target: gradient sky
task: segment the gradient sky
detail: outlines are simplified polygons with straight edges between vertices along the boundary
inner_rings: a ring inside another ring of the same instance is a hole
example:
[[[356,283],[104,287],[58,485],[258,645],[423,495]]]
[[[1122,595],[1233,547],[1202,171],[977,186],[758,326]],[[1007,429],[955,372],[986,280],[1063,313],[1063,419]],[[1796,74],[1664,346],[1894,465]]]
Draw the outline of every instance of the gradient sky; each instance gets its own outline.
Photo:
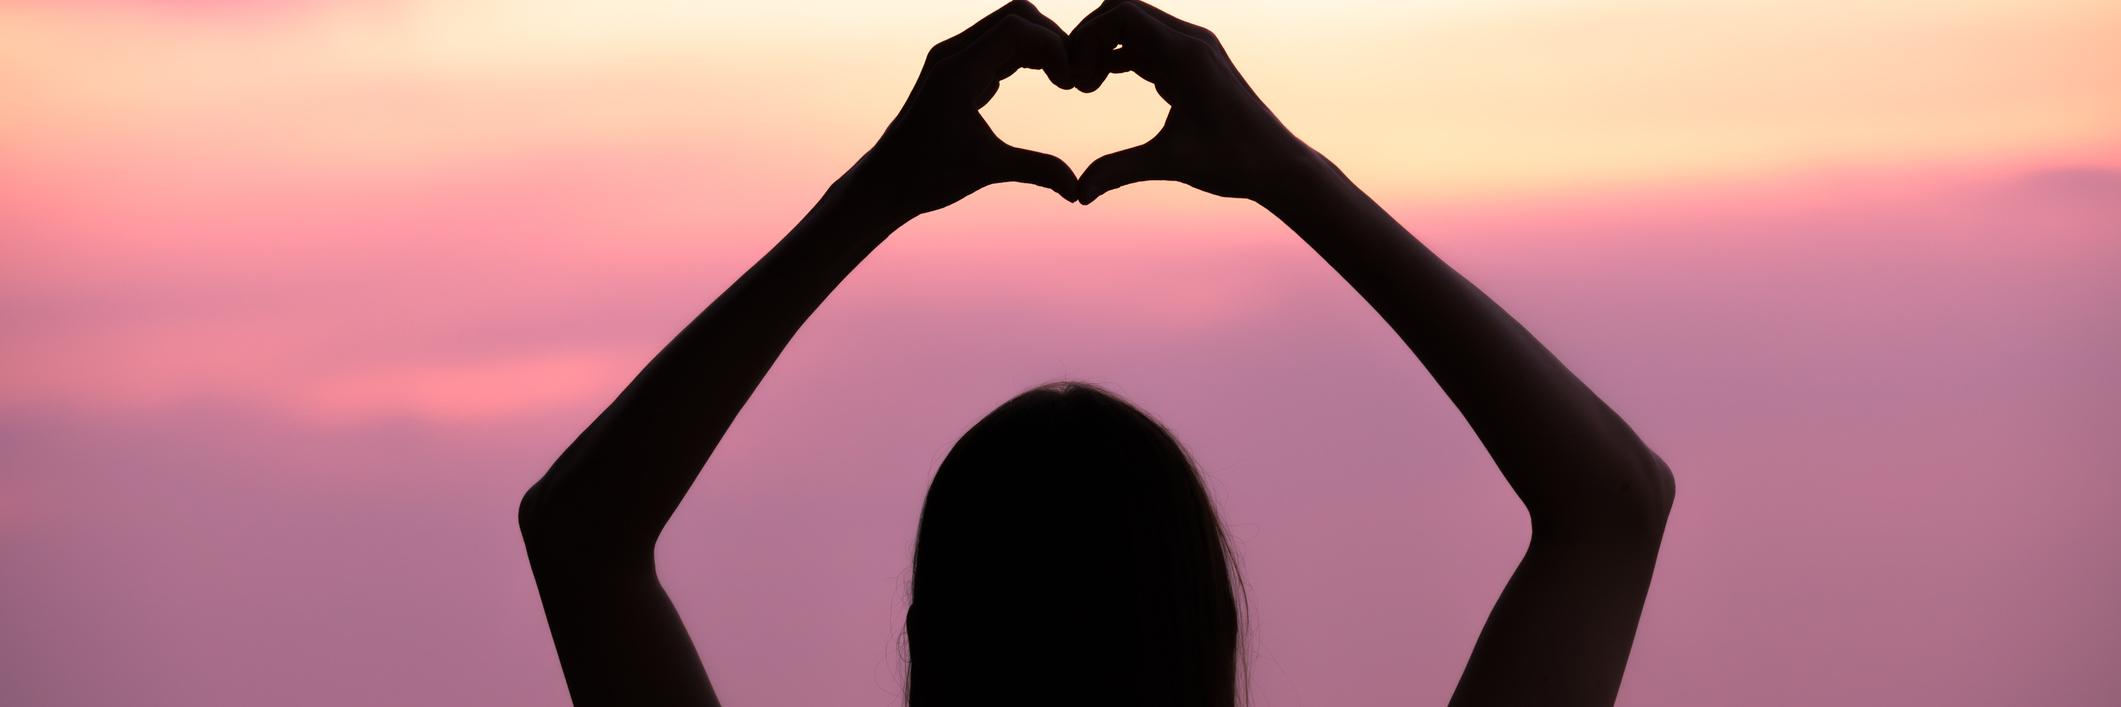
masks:
[[[895,112],[927,47],[990,10],[989,3],[749,3],[606,0],[0,0],[0,703],[12,705],[565,704],[565,693],[511,519],[515,498],[662,342],[786,230]],[[1621,702],[1630,705],[2121,704],[2121,437],[2121,59],[2121,6],[2110,2],[1538,0],[1272,3],[1249,0],[1162,5],[1213,30],[1276,112],[1537,333],[1673,464],[1681,492]],[[906,564],[919,497],[943,450],[987,409],[1026,387],[1065,376],[1109,384],[1163,419],[1198,455],[1241,548],[1253,613],[1252,695],[1260,707],[1442,703],[1528,532],[1523,514],[1463,422],[1375,315],[1262,209],[1151,183],[1078,207],[1021,184],[994,187],[903,229],[806,326],[731,432],[661,544],[662,569],[728,705],[895,704]],[[1003,138],[1082,164],[1154,133],[1163,108],[1147,84],[1121,76],[1092,96],[1055,91],[1030,72],[1009,80],[985,113]],[[1041,3],[1067,27],[1095,3]]]

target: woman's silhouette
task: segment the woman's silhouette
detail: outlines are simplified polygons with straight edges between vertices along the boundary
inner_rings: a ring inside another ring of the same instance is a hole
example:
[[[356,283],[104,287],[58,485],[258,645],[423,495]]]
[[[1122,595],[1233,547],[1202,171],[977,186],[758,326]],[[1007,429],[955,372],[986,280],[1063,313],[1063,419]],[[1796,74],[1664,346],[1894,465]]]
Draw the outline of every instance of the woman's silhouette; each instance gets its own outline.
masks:
[[[998,181],[1029,182],[1086,205],[1110,189],[1143,180],[1171,180],[1266,207],[1313,247],[1398,333],[1462,412],[1530,513],[1533,531],[1528,551],[1489,616],[1451,701],[1453,705],[1610,705],[1619,686],[1674,494],[1671,474],[1625,423],[1504,311],[1417,241],[1328,161],[1292,135],[1249,88],[1211,33],[1139,2],[1113,0],[1066,33],[1027,2],[1013,2],[931,50],[907,103],[876,144],[781,241],[663,349],[523,498],[522,533],[571,693],[577,705],[717,704],[686,629],[656,578],[653,551],[657,537],[733,419],[800,325],[854,267],[898,226]],[[964,436],[943,462],[922,509],[908,622],[911,707],[1095,704],[1153,707],[1233,707],[1237,693],[1239,622],[1223,534],[1197,475],[1179,445],[1148,416],[1093,386],[1061,384],[1032,390],[1003,405]],[[1093,92],[1109,73],[1132,71],[1152,83],[1171,107],[1165,127],[1148,143],[1097,159],[1078,180],[1060,159],[1001,143],[977,111],[1018,68],[1043,69],[1056,86]]]

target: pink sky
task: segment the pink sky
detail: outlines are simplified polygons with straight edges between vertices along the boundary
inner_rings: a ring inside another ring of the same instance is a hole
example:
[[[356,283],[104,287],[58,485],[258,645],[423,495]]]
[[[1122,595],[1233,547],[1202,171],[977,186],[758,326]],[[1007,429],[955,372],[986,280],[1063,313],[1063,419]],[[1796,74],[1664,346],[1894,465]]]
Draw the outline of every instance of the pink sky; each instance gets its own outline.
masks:
[[[0,703],[12,705],[565,704],[565,693],[511,521],[516,496],[661,343],[780,235],[891,116],[926,46],[991,8],[972,2],[801,5],[553,0],[7,2],[0,5],[0,445]],[[2121,375],[2121,9],[2097,2],[1508,2],[1166,4],[1217,31],[1271,105],[1526,324],[1633,423],[1679,474],[1680,496],[1621,701],[1629,705],[2110,705],[2121,701],[2121,513]],[[1528,531],[1521,511],[1455,411],[1373,313],[1263,210],[1165,185],[1132,186],[1085,209],[1008,184],[914,222],[867,262],[804,329],[730,434],[661,544],[663,571],[728,705],[896,704],[896,639],[913,523],[928,474],[956,435],[1013,392],[1063,376],[1110,384],[1165,420],[1200,458],[1242,550],[1255,627],[1252,694],[1260,707],[1442,702]],[[1003,136],[1081,163],[1152,133],[1161,114],[1152,91],[1125,78],[1094,97],[1040,90],[1029,75],[1010,80],[987,114]],[[1065,27],[1095,3],[1041,3]]]

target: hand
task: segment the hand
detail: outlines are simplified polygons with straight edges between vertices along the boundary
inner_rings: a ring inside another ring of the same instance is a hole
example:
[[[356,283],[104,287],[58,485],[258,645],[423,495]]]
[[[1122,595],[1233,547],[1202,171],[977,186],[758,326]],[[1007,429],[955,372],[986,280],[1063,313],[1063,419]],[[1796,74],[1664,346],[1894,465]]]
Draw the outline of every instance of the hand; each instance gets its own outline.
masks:
[[[1043,69],[1057,88],[1071,88],[1062,29],[1025,0],[1014,0],[959,34],[938,44],[929,52],[912,94],[880,139],[848,175],[858,189],[868,190],[894,210],[911,210],[909,216],[943,208],[988,185],[1005,181],[1023,182],[1047,187],[1070,201],[1077,201],[1077,180],[1071,169],[1057,157],[1008,145],[998,138],[979,112],[999,89],[999,82],[1021,68]]]
[[[1086,205],[1103,193],[1123,185],[1146,180],[1174,180],[1220,196],[1260,200],[1289,185],[1297,169],[1318,164],[1318,156],[1282,125],[1242,78],[1211,31],[1180,20],[1147,4],[1132,0],[1108,0],[1079,24],[1067,41],[1075,88],[1087,93],[1097,89],[1108,74],[1132,71],[1152,84],[1171,107],[1164,128],[1147,143],[1101,157],[1088,167],[1080,180],[1080,201]]]

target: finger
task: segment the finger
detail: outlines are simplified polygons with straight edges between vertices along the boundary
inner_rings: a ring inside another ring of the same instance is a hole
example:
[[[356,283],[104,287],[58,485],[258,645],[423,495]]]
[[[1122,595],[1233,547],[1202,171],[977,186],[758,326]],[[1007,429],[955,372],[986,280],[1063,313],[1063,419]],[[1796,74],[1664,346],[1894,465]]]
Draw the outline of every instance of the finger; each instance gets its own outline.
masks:
[[[1150,4],[1136,0],[1107,0],[1078,23],[1078,28],[1096,18],[1125,6],[1131,6],[1143,12],[1172,30],[1191,37],[1211,42],[1217,42],[1214,34],[1205,28],[1182,20]]]
[[[1186,22],[1148,3],[1135,0],[1128,0],[1127,4],[1133,4],[1174,31],[1199,39],[1213,43],[1217,42],[1215,35],[1210,31],[1203,27]]]
[[[1056,22],[1045,15],[1030,2],[1012,2],[1011,6],[1018,8],[1017,15],[1058,35],[1066,37],[1066,30],[1059,26]]]
[[[1136,59],[1129,68],[1138,69],[1143,60],[1151,61],[1175,40],[1184,37],[1150,15],[1134,2],[1108,2],[1077,26],[1069,36],[1067,50],[1076,89],[1087,93],[1096,90],[1108,74],[1116,72],[1112,49],[1124,45]]]
[[[1106,51],[1099,64],[1101,72],[1097,79],[1100,83],[1114,74],[1133,73],[1151,84],[1159,83],[1161,74],[1157,71],[1157,67],[1145,61],[1140,51],[1131,51],[1126,46]]]
[[[1148,3],[1135,1],[1131,2],[1174,31],[1200,41],[1213,48],[1212,54],[1216,62],[1223,65],[1234,72],[1235,68],[1222,48],[1218,37],[1208,29],[1182,20]]]
[[[1079,181],[1078,194],[1081,203],[1087,205],[1103,194],[1119,187],[1138,182],[1156,180],[1172,180],[1177,178],[1162,166],[1168,162],[1159,155],[1160,150],[1153,140],[1148,143],[1100,157],[1087,168]]]
[[[1101,4],[1077,23],[1078,28],[1084,24],[1097,17],[1107,13],[1120,6],[1127,4],[1127,0],[1104,0]]]
[[[1049,188],[1071,203],[1079,199],[1079,182],[1072,170],[1059,158],[1051,155],[1005,145],[1003,154],[993,161],[998,171],[991,182],[1021,182]]]
[[[1061,39],[1059,56],[1048,62],[1042,67],[1050,82],[1057,87],[1065,90],[1073,87],[1068,64],[1065,54],[1065,39],[1067,32],[1054,21],[1035,8],[1028,2],[1022,2],[1022,6],[1026,11],[1017,14]]]
[[[1144,65],[1143,58],[1140,51],[1130,51],[1126,46],[1107,51],[1102,63],[1106,76],[1116,74],[1133,72],[1150,83],[1156,83],[1157,75],[1152,67]]]
[[[1105,67],[1108,60],[1096,55],[1108,53],[1117,42],[1114,30],[1100,28],[1099,18],[1124,4],[1123,0],[1106,0],[1082,19],[1068,35],[1067,47],[1076,88],[1085,93],[1093,92],[1102,85],[1108,74],[1113,72]]]
[[[963,51],[981,36],[1012,15],[1021,15],[1029,8],[1030,13],[1037,13],[1037,8],[1024,0],[1010,0],[1010,4],[1004,4],[975,23],[971,23],[971,27],[940,42],[935,42],[935,47],[929,50],[929,55],[938,59]]]
[[[1019,17],[1010,17],[995,26],[964,51],[949,61],[966,61],[965,68],[977,83],[974,90],[975,107],[984,106],[998,88],[998,82],[1021,68],[1045,69],[1057,85],[1066,86],[1069,70],[1063,36]]]
[[[1061,24],[1054,21],[1030,2],[1022,0],[1013,0],[975,22],[963,32],[937,43],[934,49],[929,49],[929,59],[945,59],[976,44],[980,38],[1011,17],[1019,17],[1060,36],[1067,36],[1067,30],[1061,30]],[[1045,78],[1064,89],[1071,86],[1067,81],[1067,70],[1047,69]]]

